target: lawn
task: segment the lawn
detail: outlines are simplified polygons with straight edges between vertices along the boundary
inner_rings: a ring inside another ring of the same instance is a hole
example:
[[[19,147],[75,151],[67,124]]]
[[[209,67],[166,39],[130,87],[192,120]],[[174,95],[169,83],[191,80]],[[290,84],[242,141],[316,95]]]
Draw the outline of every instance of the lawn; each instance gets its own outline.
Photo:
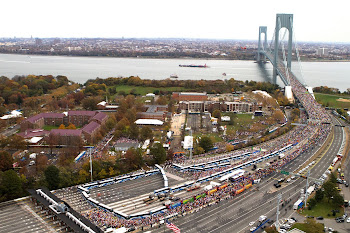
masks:
[[[223,140],[218,133],[194,133],[193,136],[194,136],[194,140],[195,140],[199,137],[203,136],[207,136],[207,137],[211,138],[212,142],[216,143],[217,142],[222,142]]]
[[[140,95],[145,95],[148,93],[152,93],[156,90],[161,91],[159,90],[165,91],[169,91],[173,92],[180,91],[186,91],[186,88],[180,87],[151,87],[137,86],[123,85],[120,85],[116,86],[116,88],[117,94],[119,91],[123,91],[127,94],[129,94],[133,89],[134,91],[134,93]]]
[[[334,218],[342,216],[344,213],[344,209],[338,206],[334,205],[330,200],[329,204],[328,201],[325,197],[321,202],[317,203],[316,206],[311,209],[313,210],[303,210],[302,214],[306,216],[312,216],[316,217],[318,216],[322,216],[325,218]],[[335,209],[339,210],[339,213],[336,213],[336,216],[333,216],[332,210],[337,210]],[[329,217],[328,215],[329,213]]]
[[[45,125],[44,124],[43,129],[49,131],[53,129],[57,129],[60,127],[58,126]]]
[[[348,96],[334,95],[319,93],[314,93],[317,101],[327,107],[338,108],[350,108],[350,97]],[[340,101],[336,101],[341,98],[344,99],[349,100],[349,102]]]
[[[313,228],[309,228],[311,227],[307,224],[303,223],[297,223],[293,224],[293,225],[291,229],[292,229],[296,228],[303,231],[307,233],[314,233],[314,229]],[[318,229],[322,229],[324,228],[324,224],[320,223],[317,223],[318,227]]]
[[[237,114],[230,112],[229,112],[221,114],[224,116],[229,116],[234,119],[233,120],[234,124],[232,125],[227,124],[227,130],[239,130],[246,129],[246,126],[251,124],[255,122],[257,120],[261,118],[257,117],[254,117],[254,119],[252,119],[253,114]],[[223,121],[222,124],[225,124]]]

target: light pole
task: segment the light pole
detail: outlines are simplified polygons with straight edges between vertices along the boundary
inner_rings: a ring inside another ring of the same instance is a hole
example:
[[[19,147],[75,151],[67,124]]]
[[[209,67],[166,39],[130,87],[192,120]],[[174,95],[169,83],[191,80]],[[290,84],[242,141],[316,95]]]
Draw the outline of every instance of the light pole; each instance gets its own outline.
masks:
[[[92,165],[92,158],[91,153],[92,147],[89,147],[90,161],[90,168],[91,180],[92,183],[93,179],[93,171],[92,168],[93,170]]]

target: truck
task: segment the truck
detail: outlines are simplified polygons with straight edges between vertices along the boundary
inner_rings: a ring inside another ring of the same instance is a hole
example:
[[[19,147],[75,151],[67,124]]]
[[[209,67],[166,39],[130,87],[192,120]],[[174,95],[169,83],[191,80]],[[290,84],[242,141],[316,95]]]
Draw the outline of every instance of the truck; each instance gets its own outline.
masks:
[[[300,209],[303,205],[303,203],[301,199],[300,199],[294,203],[293,208],[295,210],[296,210]]]

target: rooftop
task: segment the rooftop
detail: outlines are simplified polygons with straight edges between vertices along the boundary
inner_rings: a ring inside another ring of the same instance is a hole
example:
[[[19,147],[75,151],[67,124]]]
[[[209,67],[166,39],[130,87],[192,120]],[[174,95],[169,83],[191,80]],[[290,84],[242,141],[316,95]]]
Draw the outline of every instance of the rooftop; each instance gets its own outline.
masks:
[[[85,132],[90,134],[94,132],[96,129],[100,127],[100,124],[96,123],[98,122],[91,121],[91,122],[84,126],[81,130]]]
[[[78,129],[53,129],[52,128],[51,133],[55,135],[66,136],[81,136],[82,130]]]

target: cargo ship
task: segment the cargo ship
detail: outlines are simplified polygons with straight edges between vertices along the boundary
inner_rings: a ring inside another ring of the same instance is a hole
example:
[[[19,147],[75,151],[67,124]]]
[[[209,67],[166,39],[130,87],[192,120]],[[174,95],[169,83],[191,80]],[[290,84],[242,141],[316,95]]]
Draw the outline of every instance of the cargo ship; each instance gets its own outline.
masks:
[[[209,68],[209,66],[205,65],[207,64],[203,65],[193,65],[195,64],[187,65],[181,65],[180,63],[179,67],[188,67],[203,68]]]

